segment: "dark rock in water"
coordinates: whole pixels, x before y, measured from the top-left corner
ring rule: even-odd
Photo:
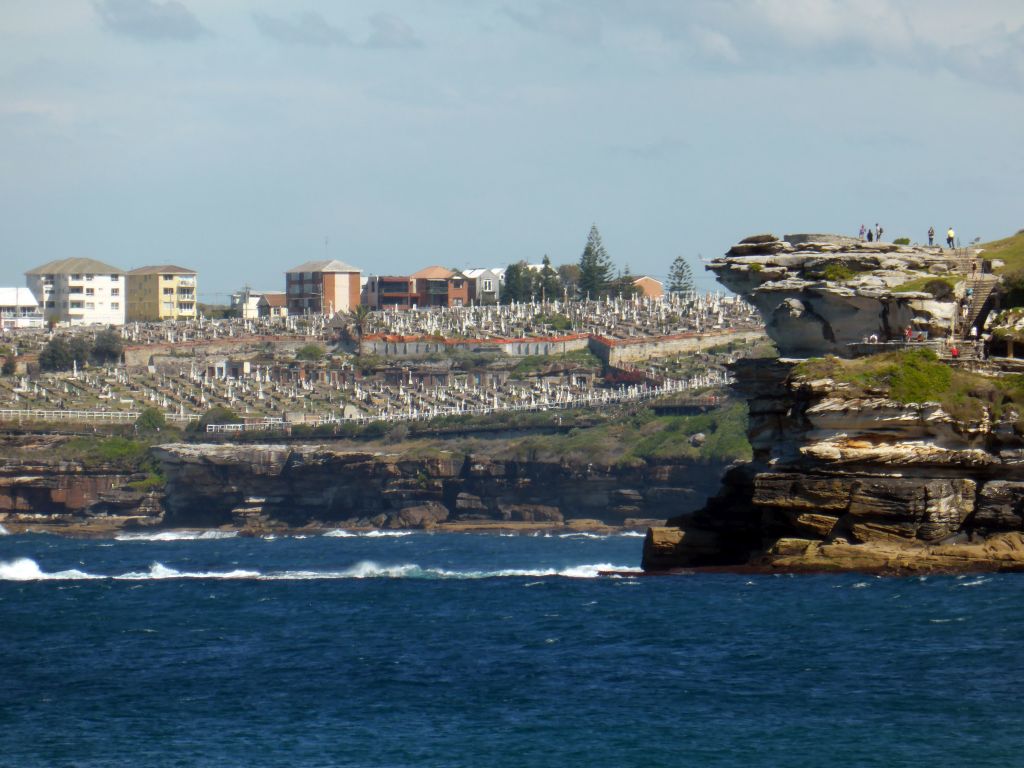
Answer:
[[[439,502],[427,502],[417,505],[403,508],[397,512],[388,515],[386,527],[393,529],[429,529],[448,519],[449,513],[447,508]]]

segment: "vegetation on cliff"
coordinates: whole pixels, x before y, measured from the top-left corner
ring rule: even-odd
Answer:
[[[746,436],[746,404],[732,403],[721,408],[703,414],[659,416],[649,409],[642,409],[628,418],[618,419],[602,425],[588,428],[575,428],[564,434],[532,436],[511,442],[498,456],[533,461],[562,461],[575,464],[636,465],[648,462],[679,460],[710,462],[750,461],[751,449]]]
[[[995,241],[984,243],[979,246],[982,250],[982,257],[986,259],[1003,261],[1003,265],[998,271],[1006,273],[1010,273],[1020,270],[1024,270],[1024,230],[1020,230],[1015,235]]]
[[[1016,375],[994,377],[952,367],[938,359],[930,349],[922,348],[890,352],[849,360],[842,360],[832,356],[807,360],[794,367],[794,376],[804,380],[830,379],[844,386],[844,394],[852,398],[876,396],[887,397],[902,404],[936,402],[953,418],[963,421],[978,421],[987,411],[997,419],[1013,406],[1018,413],[1024,413],[1024,376]]]

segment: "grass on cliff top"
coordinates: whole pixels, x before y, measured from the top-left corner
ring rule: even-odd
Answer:
[[[939,282],[944,283],[949,286],[951,293],[961,278],[954,276],[945,276],[929,275],[924,277],[918,278],[907,282],[893,288],[892,292],[934,292],[928,290],[927,286]]]
[[[950,415],[961,421],[978,421],[987,408],[995,418],[999,418],[1007,407],[1014,406],[1024,416],[1024,376],[991,377],[951,367],[940,361],[930,349],[922,348],[891,352],[850,360],[831,357],[807,360],[794,368],[794,376],[809,380],[827,378],[848,385],[846,392],[850,397],[885,396],[902,404],[936,402]]]
[[[536,461],[563,461],[570,464],[637,465],[645,462],[683,459],[701,462],[747,460],[751,459],[751,448],[746,436],[747,416],[745,403],[733,403],[707,413],[687,416],[657,416],[648,408],[629,416],[600,426],[573,429],[564,434],[534,436],[510,442],[499,457]],[[703,433],[705,438],[702,444],[692,444],[691,436]]]
[[[999,240],[981,244],[980,246],[983,250],[982,259],[998,259],[1005,263],[997,272],[1009,272],[1024,269],[1024,230],[1020,230],[1013,236]]]

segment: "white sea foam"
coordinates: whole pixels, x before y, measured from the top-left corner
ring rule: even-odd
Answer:
[[[638,537],[642,538],[646,536],[646,533],[638,531],[626,531],[619,534],[619,536],[624,537]]]
[[[336,530],[331,530],[324,533],[323,536],[327,537],[331,537],[346,538],[355,537],[355,534],[349,531],[342,529],[334,529]]]
[[[358,535],[368,538],[389,537],[403,537],[413,535],[413,532],[405,530],[392,531],[373,530]]]
[[[0,525],[0,536],[5,535],[9,535],[9,531],[1,524]]]
[[[978,577],[976,580],[959,584],[958,586],[965,587],[973,587],[982,585],[991,581],[991,578]]]
[[[155,561],[147,571],[132,571],[112,576],[92,574],[73,569],[51,573],[43,572],[34,560],[26,557],[7,562],[0,562],[0,581],[107,579],[130,581],[186,579],[251,580],[281,581],[296,580],[365,579],[431,579],[474,580],[495,578],[550,577],[589,579],[597,578],[603,571],[629,575],[642,572],[638,568],[605,563],[580,565],[559,569],[510,569],[491,571],[461,571],[436,568],[424,568],[416,564],[382,565],[369,561],[362,561],[346,569],[334,571],[294,570],[265,573],[256,570],[238,569],[227,571],[182,571]]]
[[[163,531],[154,533],[144,532],[118,534],[115,538],[120,541],[178,541],[213,540],[234,538],[238,536],[238,531],[231,531],[209,530],[204,531],[188,530],[177,530],[173,531]]]
[[[96,576],[74,569],[50,573],[42,571],[37,562],[29,558],[18,558],[11,561],[0,561],[0,581],[25,581],[48,580],[75,580],[104,578],[101,576]]]
[[[571,533],[559,534],[559,538],[571,538],[594,539],[606,539],[610,537],[604,534],[597,534],[589,532],[575,532]]]
[[[112,577],[117,580],[145,580],[178,579],[254,579],[261,577],[260,572],[240,569],[224,572],[182,572],[155,561],[147,572],[130,572]]]

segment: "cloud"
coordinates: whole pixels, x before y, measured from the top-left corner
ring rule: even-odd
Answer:
[[[94,7],[105,26],[114,33],[143,40],[193,40],[207,33],[206,29],[188,9],[179,0],[166,0],[162,3],[155,0],[95,0]]]
[[[525,29],[561,37],[577,44],[591,44],[600,43],[602,36],[602,23],[600,10],[593,10],[588,5],[587,10],[568,6],[562,3],[547,2],[540,4],[533,13],[508,6],[502,7],[502,12]]]
[[[289,20],[258,13],[252,15],[253,20],[262,34],[283,44],[325,47],[338,46],[342,47],[352,45],[349,37],[343,30],[332,25],[316,12],[305,12]]]
[[[962,44],[950,48],[943,60],[948,69],[958,76],[979,82],[1016,89],[1024,89],[1024,25],[1014,31],[1010,31],[1005,28],[995,30],[987,36],[983,45],[973,44]]]
[[[420,47],[422,44],[408,24],[398,17],[381,12],[370,17],[371,31],[363,46],[371,48],[411,48]]]
[[[353,40],[345,30],[332,24],[317,12],[310,11],[295,15],[292,20],[258,13],[252,14],[253,20],[260,32],[271,39],[284,44],[323,47],[384,48],[414,48],[422,45],[412,28],[402,18],[382,13],[375,14],[369,18],[371,30],[364,41]]]

